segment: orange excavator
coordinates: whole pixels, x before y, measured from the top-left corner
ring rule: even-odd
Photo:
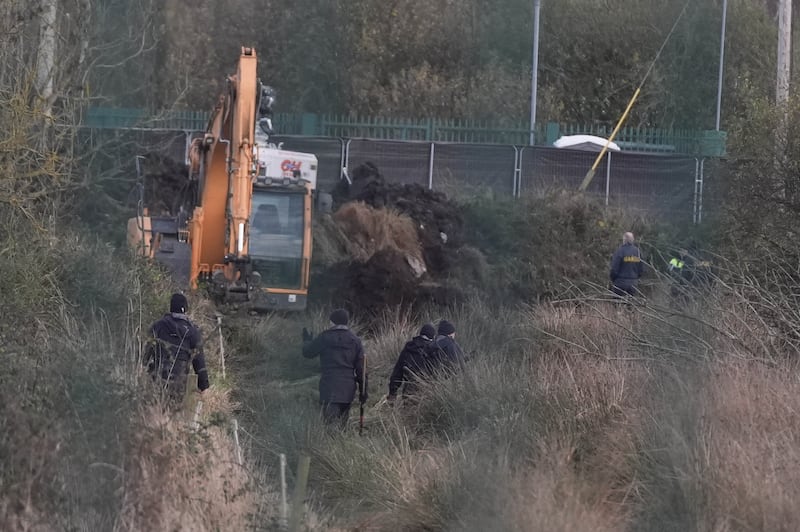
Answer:
[[[188,181],[183,189],[189,197],[176,211],[153,215],[142,192],[137,216],[128,222],[128,241],[137,251],[166,265],[179,280],[184,280],[193,290],[204,284],[219,303],[244,303],[253,310],[302,310],[306,307],[312,247],[312,198],[316,187],[317,159],[313,154],[285,151],[269,142],[274,92],[257,78],[257,58],[255,49],[244,47],[239,58],[237,73],[227,78],[227,90],[220,96],[202,136],[194,139],[190,145]]]

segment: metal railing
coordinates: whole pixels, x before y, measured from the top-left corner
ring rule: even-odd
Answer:
[[[276,130],[283,134],[322,137],[368,138],[372,139],[489,144],[528,145],[530,131],[528,122],[495,122],[467,119],[405,118],[303,113],[277,113],[273,120]],[[624,151],[701,156],[721,156],[725,154],[726,133],[718,131],[625,127],[620,130],[615,140]],[[88,109],[83,121],[85,127],[100,129],[146,129],[200,131],[205,129],[210,113],[197,111],[171,110],[151,113],[144,109],[95,107]],[[612,129],[612,124],[597,123],[589,124],[563,124],[549,122],[537,125],[535,133],[536,146],[549,146],[562,135],[587,134],[607,137]]]

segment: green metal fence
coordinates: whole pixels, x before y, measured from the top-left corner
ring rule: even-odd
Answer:
[[[527,121],[513,124],[466,119],[420,119],[301,113],[277,113],[274,118],[275,129],[284,135],[293,135],[440,142],[528,145],[530,133]],[[653,153],[666,153],[708,156],[721,156],[725,155],[726,133],[716,131],[623,127],[614,140],[623,150]],[[209,113],[196,111],[167,111],[151,113],[143,109],[95,107],[88,109],[83,121],[84,126],[94,128],[133,128],[199,131],[206,129]],[[610,136],[613,126],[608,124],[562,124],[552,122],[538,125],[535,132],[535,145],[550,145],[562,135],[589,134],[605,137]]]
[[[110,129],[126,129],[135,128],[152,129],[183,130],[192,131],[205,129],[209,113],[197,111],[164,111],[156,113],[152,113],[145,109],[133,108],[119,108],[93,107],[88,109],[83,118],[82,125],[93,128]]]
[[[302,131],[293,130],[290,125],[277,121],[277,129],[285,134],[295,134],[319,136],[380,139],[493,144],[528,144],[529,138],[528,124],[500,125],[478,120],[464,119],[435,119],[431,118],[421,119],[370,117],[339,115],[307,115]],[[544,134],[544,128],[540,128],[540,134]]]

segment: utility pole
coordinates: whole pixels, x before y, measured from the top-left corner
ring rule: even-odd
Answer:
[[[791,57],[791,30],[792,0],[780,0],[778,16],[779,34],[778,47],[777,70],[776,104],[784,116],[786,113],[786,109],[789,97],[790,77]]]
[[[718,82],[716,116],[715,127],[716,131],[720,131],[722,93],[723,83],[724,59],[726,30],[727,8],[728,0],[723,0],[723,5],[721,29],[718,80]]]
[[[532,63],[530,117],[530,135],[529,144],[533,147],[535,140],[535,131],[536,117],[537,97],[538,75],[538,61],[539,39],[539,22],[540,16],[541,0],[534,0],[533,40]]]
[[[778,122],[776,130],[775,159],[775,165],[778,175],[782,174],[785,167],[788,124],[788,105],[790,89],[791,54],[791,26],[792,0],[780,0],[778,16],[779,33],[778,40],[776,103],[778,114]],[[781,198],[792,194],[792,184],[788,176],[784,176],[784,180],[779,186],[778,193]]]

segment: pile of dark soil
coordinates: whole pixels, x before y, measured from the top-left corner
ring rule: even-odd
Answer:
[[[385,305],[394,305],[413,304],[417,296],[418,279],[415,277],[406,263],[404,255],[396,250],[388,248],[376,252],[370,259],[363,263],[353,262],[347,272],[347,285],[349,289],[349,295],[348,302],[362,310],[372,313],[379,312]]]
[[[407,184],[387,183],[375,165],[368,162],[356,168],[352,173],[352,185],[342,180],[333,192],[335,208],[349,201],[360,201],[377,208],[388,207],[408,216],[416,222],[424,259],[429,272],[433,275],[442,274],[451,269],[454,254],[449,252],[460,248],[464,243],[464,220],[457,205],[449,200],[443,193],[430,190],[418,184]]]
[[[150,208],[151,215],[177,215],[183,206],[184,212],[190,212],[193,204],[196,187],[196,183],[190,182],[188,178],[188,170],[184,164],[173,159],[156,154],[149,154],[142,164],[144,192],[144,204]]]
[[[350,252],[347,261],[334,263],[326,257],[315,257],[310,290],[314,299],[320,298],[346,305],[359,314],[380,314],[386,307],[401,306],[413,307],[427,303],[448,304],[460,300],[462,292],[458,283],[453,281],[453,272],[459,270],[464,257],[462,250],[464,242],[464,221],[459,208],[442,193],[429,190],[421,186],[387,183],[374,164],[367,163],[353,170],[351,185],[342,180],[333,192],[336,211],[333,217],[356,204],[364,204],[381,211],[393,211],[412,220],[426,270],[424,275],[415,275],[409,261],[411,245],[375,246],[376,251],[366,258]],[[356,217],[348,216],[349,224],[342,224],[343,217],[339,216],[339,231],[332,235],[322,234],[331,232],[330,223],[317,225],[315,233],[315,251],[331,248],[330,242],[345,238],[363,240],[362,232],[373,235],[376,242],[382,232],[372,227],[357,232],[352,226]],[[389,215],[385,223],[392,223]]]

